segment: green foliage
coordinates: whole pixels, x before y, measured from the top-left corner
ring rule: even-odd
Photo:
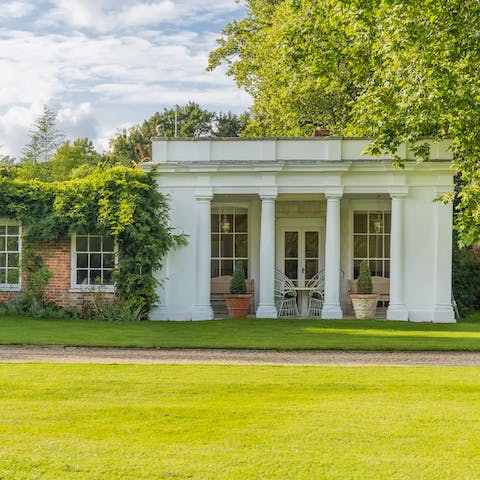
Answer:
[[[115,276],[116,292],[124,308],[132,312],[140,312],[140,317],[145,318],[157,299],[155,292],[156,281],[152,273],[161,267],[161,260],[170,249],[185,242],[183,237],[173,235],[168,223],[168,205],[165,197],[157,191],[154,174],[145,174],[140,169],[117,166],[107,169],[98,167],[85,177],[62,182],[50,182],[30,181],[0,177],[0,203],[3,207],[2,216],[20,220],[27,233],[27,241],[32,244],[39,241],[52,241],[79,231],[111,235],[118,240],[119,262]]]
[[[480,45],[478,31],[480,20],[480,2],[472,0],[394,2],[385,0],[247,0],[247,16],[225,27],[217,49],[211,53],[209,67],[214,68],[222,62],[227,64],[229,74],[254,97],[253,118],[245,133],[253,135],[312,135],[312,123],[321,122],[334,134],[371,136],[373,141],[369,150],[371,154],[390,153],[400,166],[404,159],[396,157],[397,145],[407,142],[421,161],[429,158],[429,149],[424,137],[436,140],[451,138],[454,157],[453,164],[464,180],[459,193],[457,230],[460,244],[480,242],[480,143],[478,139],[478,126],[480,122]]]
[[[29,132],[29,142],[23,150],[25,161],[33,164],[47,161],[52,158],[58,146],[62,143],[64,136],[63,132],[56,128],[56,119],[57,113],[44,104],[43,113],[35,121],[32,128]]]
[[[480,258],[478,255],[478,250],[466,247],[460,248],[454,244],[452,262],[452,286],[453,294],[459,310],[462,316],[474,310],[480,309],[480,282],[472,280],[480,278]]]
[[[244,271],[243,264],[241,261],[237,261],[231,281],[230,290],[230,294],[245,294],[247,289],[246,288],[245,274]]]
[[[169,138],[174,137],[176,132],[178,137],[238,137],[250,119],[248,114],[237,115],[230,112],[226,114],[221,113],[217,115],[213,112],[203,109],[198,104],[190,102],[185,105],[165,110],[161,113],[156,113],[141,124],[121,131],[110,141],[111,152],[108,156],[121,164],[128,165],[151,161],[151,138],[159,135]],[[175,118],[177,126],[175,130]]]
[[[373,287],[369,265],[367,260],[363,260],[360,264],[360,269],[359,276],[357,280],[357,289],[359,294],[372,294],[373,290]]]

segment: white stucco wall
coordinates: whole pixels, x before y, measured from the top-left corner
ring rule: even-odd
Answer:
[[[451,288],[451,207],[432,202],[439,194],[452,189],[452,172],[449,168],[450,154],[446,143],[432,147],[432,162],[420,164],[410,161],[403,170],[394,170],[388,157],[382,160],[366,158],[360,154],[369,140],[335,139],[308,140],[194,141],[173,141],[157,139],[153,144],[154,165],[158,168],[158,182],[160,191],[169,194],[171,199],[171,222],[177,231],[189,234],[189,244],[169,254],[164,270],[158,274],[165,277],[164,287],[159,292],[163,304],[152,313],[152,319],[190,320],[195,302],[197,239],[197,206],[196,193],[199,188],[210,190],[213,195],[212,206],[243,204],[249,209],[249,272],[255,283],[257,301],[260,278],[259,258],[261,201],[259,195],[266,192],[276,195],[276,225],[303,219],[314,222],[324,231],[325,227],[325,194],[336,192],[343,194],[341,202],[341,268],[346,280],[352,277],[353,225],[353,211],[361,210],[391,209],[390,193],[404,193],[404,281],[405,303],[410,321],[453,321],[453,311],[450,304]],[[403,147],[398,150],[408,159],[412,155]]]

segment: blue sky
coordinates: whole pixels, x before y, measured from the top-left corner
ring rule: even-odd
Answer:
[[[191,100],[210,110],[241,112],[252,103],[247,94],[237,88],[232,79],[226,77],[222,68],[209,72],[205,71],[209,52],[213,49],[222,29],[231,19],[243,17],[245,7],[233,0],[3,0],[0,12],[0,153],[18,156],[27,139],[28,130],[45,103],[58,111],[58,126],[71,138],[89,136],[100,150],[108,148],[108,141],[117,130],[139,122],[157,112]]]

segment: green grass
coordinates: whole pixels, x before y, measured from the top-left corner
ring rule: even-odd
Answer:
[[[296,479],[389,479],[475,479],[480,471],[480,369],[440,367],[307,367],[164,365],[88,365],[0,364],[0,478],[11,479],[224,479]]]
[[[77,320],[39,320],[20,317],[0,317],[0,344],[45,344],[101,346],[156,347],[187,347],[281,349],[403,350],[461,350],[480,351],[480,322],[471,321],[454,324],[423,324],[387,321],[343,320],[332,321],[299,319],[238,319],[197,322],[165,322],[117,323]]]

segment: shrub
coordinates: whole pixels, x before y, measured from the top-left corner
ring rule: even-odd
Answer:
[[[238,261],[235,266],[235,269],[232,278],[230,288],[230,294],[245,294],[247,289],[246,288],[245,274],[244,272],[243,263],[240,261]]]
[[[360,265],[360,271],[359,276],[357,281],[358,291],[359,294],[372,294],[373,288],[369,266],[367,260],[363,260]]]

